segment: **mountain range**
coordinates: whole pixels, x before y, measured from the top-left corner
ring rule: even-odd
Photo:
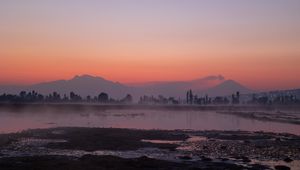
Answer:
[[[188,81],[181,81],[159,82],[138,83],[132,84],[124,84],[107,80],[101,77],[86,75],[82,75],[80,76],[76,76],[69,80],[60,80],[48,82],[40,83],[32,85],[22,86],[0,86],[0,93],[4,93],[17,94],[22,90],[26,91],[30,91],[34,90],[42,94],[49,94],[55,91],[61,94],[68,94],[72,91],[84,97],[89,95],[93,96],[97,96],[99,93],[104,92],[108,93],[112,98],[118,99],[122,98],[127,94],[131,94],[136,99],[144,95],[154,95],[152,96],[162,95],[168,97],[170,96],[178,98],[185,98],[186,92],[187,90],[191,89],[199,96],[207,95],[212,96],[224,96],[229,95],[238,91],[242,94],[252,93],[254,91],[248,88],[233,80],[226,80],[223,76],[219,75],[215,76],[208,76],[206,77]]]

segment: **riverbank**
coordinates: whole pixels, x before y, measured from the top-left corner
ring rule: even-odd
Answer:
[[[143,130],[127,129],[105,128],[58,128],[27,130],[19,133],[3,134],[0,135],[0,166],[10,170],[29,169],[140,169],[191,169],[195,168],[208,169],[273,169],[277,166],[288,167],[295,169],[300,167],[299,161],[300,159],[300,137],[296,135],[258,132],[234,131],[194,131],[172,130]]]
[[[253,111],[272,111],[276,110],[295,111],[300,111],[300,105],[151,105],[129,104],[107,104],[85,103],[0,103],[0,110],[16,111],[25,110],[35,111],[50,110],[48,109],[57,110],[70,110],[74,111],[91,110],[109,110],[113,109],[122,110],[122,109],[127,110],[131,109],[134,110],[183,110],[187,111],[191,110],[195,111],[199,110],[200,111],[246,111],[244,110]]]

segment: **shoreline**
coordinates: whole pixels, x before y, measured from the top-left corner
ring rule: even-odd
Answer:
[[[244,111],[242,110],[254,111],[258,110],[265,111],[279,110],[296,111],[300,111],[300,105],[153,105],[131,104],[108,104],[86,103],[0,103],[0,110],[11,109],[16,109],[14,110],[23,109],[34,109],[38,110],[47,108],[48,109],[71,109],[69,110],[76,109],[74,110],[80,109],[84,110],[85,109],[109,110],[119,109],[118,110],[124,109],[147,110],[184,110],[215,111]]]
[[[109,128],[96,128],[60,127],[62,128],[39,129],[28,130],[18,133],[0,134],[0,166],[12,170],[26,169],[26,166],[52,169],[54,164],[64,162],[56,168],[65,168],[84,169],[83,164],[90,163],[90,169],[143,169],[149,164],[153,166],[152,169],[162,168],[163,169],[191,169],[195,168],[206,169],[249,169],[254,170],[272,168],[276,166],[281,166],[299,168],[300,164],[299,149],[300,136],[288,134],[258,132],[236,131],[193,131],[171,130],[141,130]],[[17,166],[13,166],[16,161],[20,162]],[[275,161],[275,166],[270,164]],[[100,165],[96,162],[102,162]],[[142,165],[137,168],[136,165]]]

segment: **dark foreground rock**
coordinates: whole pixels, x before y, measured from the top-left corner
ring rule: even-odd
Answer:
[[[129,159],[124,159],[116,157],[110,156],[97,156],[87,155],[80,158],[69,157],[65,156],[44,156],[24,157],[20,157],[4,158],[0,159],[0,167],[6,170],[34,170],[32,169],[41,170],[97,170],[129,169],[135,170],[142,169],[158,169],[156,168],[167,169],[171,168],[174,169],[183,169],[184,165],[163,161],[155,160],[147,158]]]
[[[293,161],[293,159],[292,159],[288,157],[283,160],[288,163],[289,163]]]
[[[69,128],[36,129],[24,131],[19,133],[5,134],[0,134],[0,170],[59,170],[61,169],[66,170],[127,169],[203,169],[212,169],[221,170],[228,169],[237,170],[244,169],[249,170],[272,169],[288,169],[289,167],[296,168],[300,167],[299,161],[300,157],[300,150],[299,145],[300,141],[300,137],[295,135],[258,132],[232,131],[191,131],[173,130],[174,131],[154,130],[117,129],[111,128]],[[285,162],[288,166],[284,164],[281,167],[282,162],[274,165],[264,164],[267,161],[277,161],[279,160]]]
[[[290,170],[290,168],[286,166],[282,165],[277,165],[276,167],[275,165],[275,170]]]
[[[69,141],[64,143],[51,143],[46,146],[49,148],[61,149],[82,150],[86,151],[105,150],[135,150],[140,148],[151,147],[174,150],[178,145],[174,144],[164,143],[156,143],[142,142],[143,139],[150,140],[184,140],[188,138],[188,135],[181,133],[175,133],[172,131],[148,130],[121,129],[113,128],[79,128],[73,127],[71,128],[62,128],[44,129],[40,129],[28,130],[20,133],[8,134],[0,134],[0,148],[16,141],[22,138],[52,139],[63,139]]]
[[[208,170],[214,169],[215,170],[224,170],[228,169],[233,170],[254,170],[265,169],[266,167],[262,166],[258,166],[250,168],[245,167],[238,165],[233,164],[205,162],[192,164],[178,163],[159,160],[143,157],[132,159],[125,159],[112,156],[102,156],[86,155],[80,158],[61,156],[48,156],[20,157],[0,158],[0,165],[1,169],[10,170],[139,170],[143,169],[150,170],[154,170],[158,169],[163,170],[195,170],[199,169]]]

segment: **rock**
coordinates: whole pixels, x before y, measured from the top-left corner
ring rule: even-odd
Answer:
[[[257,170],[269,170],[270,168],[264,165],[258,164],[252,164],[251,166],[252,168],[250,169]]]
[[[186,160],[191,160],[193,158],[187,155],[183,155],[185,156],[179,156],[179,159]]]
[[[83,155],[80,159],[81,160],[89,160],[95,157],[96,156],[89,154],[85,154],[87,155]]]
[[[282,165],[276,165],[275,168],[275,170],[290,170],[290,167],[289,167]]]
[[[293,159],[292,159],[288,157],[283,160],[288,163],[289,163],[293,161]]]
[[[246,144],[252,143],[248,140],[244,140],[243,142]]]
[[[146,157],[148,156],[142,156],[138,159],[145,159],[145,160],[150,158]]]
[[[204,156],[200,159],[203,161],[208,162],[212,161],[212,159],[207,157],[204,157]]]
[[[227,149],[227,146],[223,145],[219,148],[221,148],[223,150]]]
[[[221,161],[228,161],[230,159],[226,158],[221,158]]]
[[[242,162],[247,163],[251,162],[251,159],[247,158],[249,157],[243,156],[234,156],[233,158],[237,160],[242,161]]]
[[[248,163],[252,161],[247,157],[243,157],[241,158],[244,163]]]

